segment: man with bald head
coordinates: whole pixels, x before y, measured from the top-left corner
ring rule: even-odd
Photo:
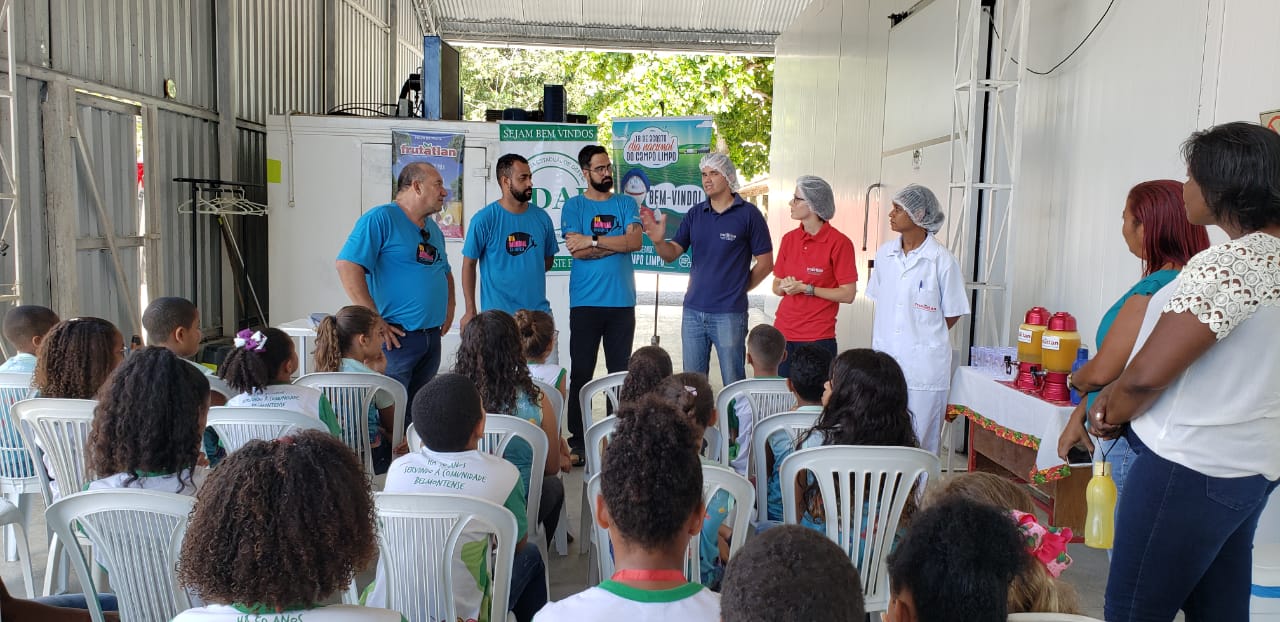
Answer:
[[[441,356],[440,339],[450,328],[453,320],[455,287],[445,248],[444,236],[431,216],[442,210],[448,191],[439,172],[429,163],[415,162],[405,166],[398,178],[396,195],[392,202],[372,208],[358,220],[337,258],[336,267],[343,286],[352,303],[376,310],[386,322],[385,349],[387,361],[386,374],[405,386],[411,399],[438,371]]]

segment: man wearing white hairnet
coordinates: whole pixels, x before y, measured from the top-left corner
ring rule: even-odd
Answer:
[[[773,269],[772,246],[767,225],[760,211],[737,195],[738,182],[735,167],[725,154],[711,153],[699,161],[706,200],[691,206],[671,240],[665,240],[665,218],[641,213],[645,232],[654,243],[655,252],[667,263],[675,261],[686,250],[693,251],[690,278],[684,302],[682,330],[683,371],[707,374],[709,367],[711,346],[715,345],[724,386],[743,379],[745,374],[747,307],[747,292],[763,281]]]
[[[909,405],[920,447],[938,453],[941,425],[945,410],[951,371],[951,347],[948,332],[961,316],[970,314],[969,302],[959,264],[953,255],[934,238],[944,219],[938,200],[928,188],[913,184],[905,187],[893,197],[893,206],[889,214],[890,228],[900,234],[899,238],[886,243],[878,249],[865,294],[876,302],[873,324],[873,348],[891,354],[902,368],[908,385]]]

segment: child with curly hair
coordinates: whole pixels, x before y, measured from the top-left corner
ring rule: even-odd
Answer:
[[[412,418],[415,431],[423,441],[423,449],[397,459],[390,467],[385,486],[385,492],[456,494],[478,498],[506,507],[515,516],[518,542],[511,577],[510,601],[506,604],[519,622],[528,622],[547,601],[544,564],[537,546],[527,541],[527,509],[525,492],[518,469],[508,461],[478,450],[478,443],[484,435],[486,412],[475,383],[468,377],[454,373],[438,374],[420,389],[412,404]],[[490,543],[487,531],[468,528],[458,537],[458,556],[453,559],[453,592],[457,615],[464,620],[500,620],[505,617],[495,605],[493,612],[481,611],[486,598],[487,554]],[[371,589],[367,602],[378,605],[386,602],[386,586],[380,572]],[[464,330],[470,330],[484,317],[482,312]],[[400,588],[422,589],[415,585]]]
[[[33,384],[43,398],[93,399],[102,385],[124,358],[124,344],[122,335],[110,321],[94,317],[81,317],[59,322],[46,334],[38,353]]]
[[[266,620],[399,622],[401,614],[385,609],[319,604],[349,585],[354,575],[371,565],[377,556],[376,526],[373,499],[361,460],[339,440],[322,432],[310,430],[272,441],[252,441],[225,459],[200,489],[181,549],[177,580],[209,605],[187,610],[174,618],[174,622],[232,622],[257,619]]]
[[[593,500],[596,521],[608,531],[617,571],[599,585],[542,608],[534,622],[550,622],[588,620],[669,620],[718,622],[720,618],[720,597],[698,583],[685,581],[683,569],[689,539],[700,532],[704,516],[702,497],[702,469],[697,453],[694,429],[670,402],[653,395],[621,407],[620,420],[601,467],[601,495]]]
[[[278,328],[263,328],[257,331],[243,330],[237,334],[234,347],[219,370],[220,376],[232,389],[241,392],[227,401],[229,407],[283,408],[304,414],[322,421],[333,435],[339,436],[341,431],[331,404],[321,391],[314,388],[291,384],[291,376],[298,368],[298,356],[292,339]]]
[[[618,404],[624,404],[638,401],[657,386],[665,378],[672,374],[671,355],[658,346],[645,346],[631,353],[631,358],[627,363],[627,376],[622,381],[622,386],[618,388]]]
[[[315,370],[319,372],[337,372],[381,374],[370,365],[381,357],[386,325],[379,314],[361,305],[343,306],[336,314],[324,316],[317,328],[314,356]],[[375,474],[385,473],[392,459],[392,444],[394,421],[394,398],[386,392],[380,390],[375,392],[368,414],[369,439]]]
[[[197,469],[201,438],[209,406],[209,383],[203,374],[165,348],[151,346],[135,352],[123,363],[100,392],[86,449],[88,468],[102,478],[89,483],[89,489],[138,488],[192,495],[203,479],[203,469]]]
[[[860,577],[847,553],[826,537],[800,526],[784,525],[766,531],[749,541],[729,563],[725,572],[721,594],[722,619],[737,622],[774,622],[780,620],[802,620],[808,622],[864,622],[866,617]]]
[[[38,349],[51,328],[59,322],[57,314],[50,309],[37,305],[20,305],[9,310],[4,317],[2,330],[5,339],[16,349],[17,353],[0,364],[0,373],[16,372],[25,373],[33,373],[36,366]]]
[[[475,384],[481,396],[486,412],[513,416],[538,426],[546,436],[549,450],[544,465],[533,465],[532,447],[522,439],[516,438],[509,443],[502,456],[519,469],[525,490],[529,489],[532,468],[541,467],[545,476],[553,476],[561,470],[561,460],[569,461],[567,445],[561,442],[557,417],[550,403],[533,382],[529,369],[522,356],[518,329],[513,317],[500,310],[488,310],[474,317],[462,331],[454,372],[470,378]],[[564,498],[563,482],[557,477],[543,477],[538,519],[549,536],[555,532]]]

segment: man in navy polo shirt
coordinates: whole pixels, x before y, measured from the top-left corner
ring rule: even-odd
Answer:
[[[692,263],[688,288],[684,302],[682,336],[684,371],[707,374],[711,348],[714,344],[719,360],[723,385],[745,378],[745,343],[747,332],[747,292],[763,281],[773,271],[772,246],[767,225],[760,211],[735,193],[738,185],[735,167],[725,154],[712,153],[702,157],[700,164],[706,200],[691,207],[671,241],[664,240],[665,218],[642,215],[644,229],[653,242],[657,254],[668,263],[674,261],[688,248],[691,252]]]
[[[641,248],[642,236],[638,205],[630,196],[612,194],[613,176],[609,154],[600,145],[588,145],[580,150],[578,161],[589,185],[583,194],[573,197],[565,203],[561,218],[561,224],[567,247],[573,257],[570,279],[570,350],[571,362],[568,413],[579,413],[579,390],[592,379],[600,346],[603,342],[608,373],[626,371],[634,339],[636,292],[631,253]],[[569,444],[581,456],[585,440],[581,417],[571,415],[568,422],[571,435]]]
[[[411,163],[400,172],[394,201],[370,209],[359,219],[338,256],[336,266],[343,287],[352,303],[377,310],[387,324],[385,349],[387,360],[386,374],[405,386],[410,398],[437,373],[441,357],[440,338],[451,326],[454,312],[455,290],[442,232],[430,216],[440,211],[449,192],[438,171],[428,163]]]

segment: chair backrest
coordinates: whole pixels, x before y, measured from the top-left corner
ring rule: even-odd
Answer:
[[[751,406],[752,425],[765,417],[790,410],[795,405],[795,397],[787,388],[785,379],[756,379],[752,378],[734,382],[724,387],[717,396],[716,405],[718,416],[717,425],[724,439],[719,460],[722,464],[729,465],[729,447],[733,440],[730,434],[728,413],[730,405],[737,396],[745,395]]]
[[[1086,616],[1080,615],[1057,613],[1015,613],[1008,616],[1008,622],[1104,622],[1101,620]]]
[[[391,396],[394,402],[394,417],[392,447],[398,446],[401,442],[408,399],[406,388],[396,380],[380,374],[339,372],[317,372],[304,375],[292,383],[320,390],[326,396],[333,408],[341,428],[343,441],[361,457],[367,471],[372,477],[373,469],[368,422],[368,415],[376,393],[382,391]]]
[[[15,403],[33,396],[34,390],[31,385],[32,374],[25,372],[0,372],[0,489],[7,491],[12,490],[18,493],[39,491],[39,480],[29,454],[24,445],[18,418],[13,416],[11,407]]]
[[[235,391],[219,376],[205,375],[210,385],[210,391],[218,394],[222,396],[227,401],[239,393]]]
[[[312,429],[324,431],[329,430],[320,420],[295,411],[275,408],[239,407],[213,407],[208,410],[207,426],[213,428],[228,454],[233,452],[252,440],[273,440],[304,430]]]
[[[599,472],[602,465],[602,457],[605,444],[612,435],[618,423],[617,416],[608,416],[585,430],[585,470],[583,477],[588,479]]]
[[[819,412],[792,411],[768,416],[758,421],[753,430],[751,457],[753,469],[756,476],[756,502],[757,520],[766,520],[768,516],[768,484],[771,473],[768,467],[766,449],[769,437],[780,432],[787,435],[790,446],[794,447],[797,439],[805,431],[813,427],[819,416]]]
[[[11,407],[14,418],[20,420],[27,448],[34,465],[46,460],[60,493],[65,494],[83,490],[92,477],[87,468],[85,447],[92,426],[93,412],[97,404],[95,400],[36,398],[17,402]],[[36,468],[37,473],[47,488],[49,481],[43,469]],[[46,496],[46,502],[52,502],[52,493]]]
[[[496,537],[496,552],[491,565],[491,603],[495,603],[490,620],[505,619],[517,536],[516,520],[511,512],[502,506],[472,497],[429,493],[375,493],[375,505],[379,524],[380,576],[386,591],[385,607],[398,611],[409,620],[458,620],[453,594],[454,560],[459,556],[458,541],[468,523],[475,522]]]
[[[887,608],[889,596],[885,559],[894,541],[905,505],[912,495],[922,496],[925,483],[939,482],[940,462],[936,455],[924,450],[912,448],[831,445],[798,450],[783,460],[779,471],[785,523],[798,525],[796,480],[801,473],[807,472],[817,485],[823,501],[826,536],[848,553],[859,572],[867,611],[882,611]]]
[[[529,490],[526,491],[527,499],[527,524],[530,533],[537,529],[545,464],[548,456],[549,444],[545,432],[539,427],[525,420],[512,416],[497,414],[487,414],[484,437],[479,441],[478,450],[501,458],[512,440],[518,437],[528,443],[532,449],[532,459],[530,469]]]
[[[567,402],[564,397],[556,387],[543,381],[533,378],[533,382],[548,399],[551,405],[552,410],[556,415],[556,420],[562,436],[567,434],[566,410],[567,406]]]
[[[600,378],[594,379],[583,385],[579,392],[580,417],[583,423],[583,431],[587,430],[593,425],[592,402],[596,395],[603,393],[607,400],[608,405],[616,411],[618,404],[618,391],[626,377],[627,371],[612,373]]]
[[[76,526],[93,545],[94,561],[109,570],[111,589],[118,599],[122,619],[150,622],[166,622],[190,606],[185,593],[177,584],[175,567],[188,519],[194,505],[194,497],[154,491],[130,489],[114,489],[83,492],[67,496],[47,508],[46,519],[60,540],[67,543],[76,543]],[[93,584],[88,564],[80,547],[72,544],[66,547],[79,583],[86,594],[91,617],[96,621],[104,620],[96,596],[100,587]]]
[[[703,502],[709,504],[717,492],[724,491],[730,496],[735,518],[729,556],[736,553],[746,542],[751,523],[747,518],[751,510],[753,490],[750,482],[730,469],[720,466],[703,464],[702,468],[703,478]],[[601,581],[613,576],[615,566],[609,543],[608,530],[601,527],[596,520],[595,508],[596,500],[601,493],[601,477],[597,474],[587,481],[587,500],[591,508],[591,521],[599,548],[596,557]],[[696,535],[690,539],[686,552],[685,577],[692,582],[700,582],[700,536]]]

